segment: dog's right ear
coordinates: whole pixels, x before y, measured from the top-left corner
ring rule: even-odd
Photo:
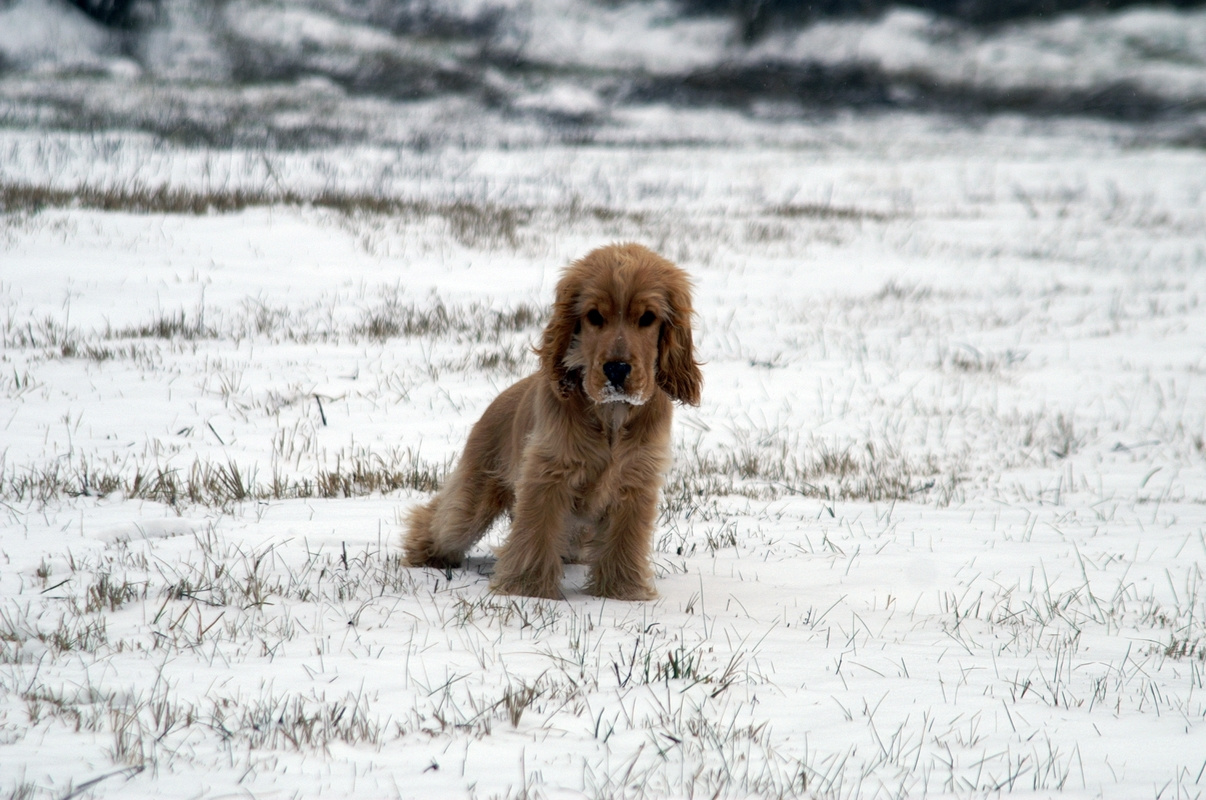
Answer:
[[[580,267],[576,264],[566,269],[556,287],[552,315],[543,332],[541,343],[535,350],[540,362],[541,371],[552,384],[555,392],[562,398],[568,397],[575,387],[575,383],[565,362],[568,351],[580,329],[579,300],[583,283]]]

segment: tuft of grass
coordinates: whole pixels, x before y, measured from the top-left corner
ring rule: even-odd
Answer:
[[[54,208],[69,208],[142,214],[176,214],[193,215],[238,213],[247,209],[274,206],[308,207],[330,210],[346,216],[369,215],[419,220],[438,218],[445,221],[452,236],[462,243],[471,246],[516,246],[520,228],[529,222],[534,212],[533,208],[459,200],[441,201],[407,199],[362,192],[341,192],[330,190],[309,194],[289,190],[253,189],[194,189],[178,187],[131,184],[120,186],[98,186],[85,184],[69,188],[23,183],[0,184],[0,213],[35,213]]]
[[[875,221],[886,221],[891,219],[893,215],[873,210],[840,206],[836,206],[826,203],[788,203],[773,206],[765,210],[767,214],[786,219],[808,219],[854,221],[870,220]]]
[[[503,333],[520,332],[534,327],[542,321],[544,312],[531,305],[521,304],[511,309],[495,310],[476,303],[465,307],[449,307],[437,298],[430,304],[421,306],[414,303],[404,303],[396,292],[385,297],[380,304],[363,312],[361,320],[352,329],[353,334],[377,340],[401,337],[441,338],[452,336],[471,342],[495,342]]]
[[[236,461],[214,462],[197,460],[186,470],[159,464],[116,465],[107,463],[99,465],[83,460],[75,464],[60,461],[0,472],[0,498],[9,502],[46,504],[60,497],[105,497],[118,492],[127,498],[160,502],[178,509],[188,505],[225,509],[251,501],[321,498],[349,498],[407,490],[430,492],[437,490],[449,465],[426,462],[410,449],[395,449],[383,454],[359,449],[345,457],[340,455],[333,469],[319,469],[313,477],[286,477],[275,471],[270,482],[257,481],[257,470],[240,466]]]
[[[115,611],[127,603],[136,600],[145,599],[147,595],[147,584],[131,583],[127,578],[118,583],[109,572],[100,572],[92,584],[87,587],[84,608],[85,614],[107,610]]]
[[[6,796],[7,800],[32,800],[39,789],[36,783],[22,781],[13,786]]]
[[[372,699],[364,696],[350,695],[335,701],[297,695],[277,696],[268,694],[249,704],[239,704],[239,710],[234,720],[229,720],[220,710],[222,704],[214,703],[214,727],[229,730],[250,749],[291,749],[301,751],[315,750],[327,752],[333,743],[379,745],[383,739],[386,725],[370,713]]]
[[[1193,639],[1187,636],[1179,637],[1174,635],[1163,649],[1163,653],[1166,657],[1176,659],[1191,659],[1206,662],[1206,639],[1199,638]]]
[[[55,719],[76,731],[98,732],[104,728],[104,709],[113,702],[113,695],[90,687],[69,690],[32,683],[19,694],[25,704],[30,723],[34,725],[44,719]]]
[[[106,618],[102,615],[86,618],[79,617],[69,618],[65,615],[59,621],[56,627],[48,631],[38,629],[34,633],[34,637],[45,645],[56,655],[72,652],[95,654],[109,642]]]
[[[514,343],[499,342],[509,335],[533,331],[543,323],[546,310],[528,302],[496,309],[484,304],[452,305],[435,296],[419,301],[405,301],[400,287],[382,287],[379,300],[361,310],[355,320],[336,320],[331,312],[320,307],[295,310],[270,306],[259,300],[245,300],[238,312],[222,315],[207,315],[204,305],[193,311],[160,311],[142,323],[87,331],[50,317],[10,318],[0,321],[0,342],[5,348],[43,351],[43,356],[96,361],[129,360],[156,369],[162,362],[163,343],[169,343],[169,350],[186,350],[188,344],[203,341],[241,342],[249,337],[295,343],[358,341],[364,339],[383,341],[397,337],[435,339],[452,338],[462,342],[486,345],[498,349],[482,356],[484,368],[499,368],[523,360]],[[0,375],[0,390],[16,398],[38,384],[28,369],[23,372],[15,368],[12,374]],[[329,318],[316,325],[312,316],[323,313]]]
[[[7,374],[0,374],[0,389],[11,399],[15,399],[31,391],[39,385],[34,377],[27,369],[19,371],[14,367],[11,377]]]
[[[960,345],[959,348],[948,351],[942,359],[942,366],[959,372],[972,373],[997,374],[1008,368],[1025,360],[1028,354],[1010,349],[998,353],[982,351],[969,345]]]
[[[1026,431],[1022,443],[1024,447],[1029,448],[1037,446],[1045,448],[1046,453],[1059,460],[1065,459],[1074,454],[1082,447],[1086,437],[1076,432],[1075,425],[1072,417],[1061,412],[1052,420],[1042,420],[1042,431],[1034,421]]]
[[[172,313],[162,313],[145,323],[107,332],[106,339],[157,339],[194,341],[220,338],[217,330],[205,323],[203,309],[191,318],[182,310]]]
[[[621,644],[607,668],[614,677],[618,688],[623,689],[631,685],[644,685],[674,681],[684,683],[680,690],[702,684],[709,688],[709,698],[716,698],[736,683],[742,672],[744,656],[738,648],[723,664],[716,662],[713,646],[703,640],[691,646],[680,640],[671,647],[662,650],[657,633],[641,629],[630,639],[631,647],[627,652]]]
[[[407,450],[407,458],[399,457],[397,452],[389,462],[379,454],[359,453],[353,457],[350,464],[337,463],[334,469],[320,471],[315,482],[315,492],[319,497],[328,498],[361,496],[378,493],[383,494],[404,489],[426,492],[436,491],[441,486],[441,477],[447,468],[420,461]],[[309,487],[295,485],[294,490],[286,490],[286,495],[300,496]]]
[[[719,550],[727,548],[736,547],[738,542],[738,529],[735,521],[730,520],[716,529],[710,529],[705,532],[705,545],[713,555]]]
[[[800,449],[774,434],[718,451],[702,450],[697,442],[690,452],[677,457],[664,489],[667,514],[673,515],[687,512],[710,498],[727,495],[762,500],[798,495],[826,500],[860,500],[870,502],[916,499],[930,494],[941,504],[949,504],[961,479],[956,469],[944,468],[933,454],[919,458],[906,456],[890,446],[867,443],[860,447],[853,444],[839,446],[818,441]],[[725,545],[723,537],[708,545],[713,550]]]
[[[156,587],[162,601],[152,623],[164,643],[184,642],[222,634],[243,635],[242,629],[226,630],[215,628],[219,615],[228,610],[263,609],[280,601],[303,603],[322,601],[338,602],[392,595],[413,595],[415,574],[404,565],[401,552],[379,546],[351,554],[344,546],[339,553],[309,552],[301,564],[274,545],[248,550],[224,542],[208,532],[197,535],[197,556],[188,563],[155,565]],[[206,619],[198,615],[202,610],[224,609]],[[277,632],[292,639],[294,629]]]
[[[506,346],[506,347],[492,349],[474,354],[472,358],[472,368],[476,370],[491,371],[497,371],[509,374],[516,374],[522,369],[530,365],[527,351]]]
[[[508,685],[498,705],[504,709],[513,728],[517,728],[525,711],[532,706],[541,694],[538,682],[530,685],[521,681],[518,686]]]

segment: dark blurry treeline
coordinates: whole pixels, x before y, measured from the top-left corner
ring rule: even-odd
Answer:
[[[679,0],[683,7],[696,12],[732,14],[747,22],[806,21],[824,17],[876,16],[895,6],[919,9],[974,24],[990,24],[1019,19],[1048,17],[1071,11],[1109,11],[1137,5],[1156,5],[1179,8],[1197,7],[1206,4],[1206,0],[1165,0],[1159,3],[1148,0],[818,0],[814,2],[803,0]]]
[[[70,0],[78,7],[90,16],[102,23],[114,27],[121,27],[130,24],[136,18],[132,11],[136,4],[135,0]]]
[[[824,17],[876,16],[894,6],[916,8],[975,25],[990,25],[1019,19],[1048,17],[1070,11],[1109,11],[1135,5],[1153,5],[1151,1],[1137,0],[818,0],[811,2],[804,0],[678,0],[685,12],[732,15],[741,27],[747,40],[754,40],[777,25],[800,24]],[[150,18],[161,0],[70,0],[93,19],[114,27],[125,27]],[[431,12],[439,5],[438,0],[397,0],[398,12],[402,14]],[[1165,0],[1154,5],[1184,8],[1206,5],[1206,0]]]

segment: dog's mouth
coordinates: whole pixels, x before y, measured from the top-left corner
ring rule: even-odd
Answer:
[[[638,406],[645,404],[648,398],[619,389],[609,384],[605,384],[601,389],[596,402],[600,404],[615,403],[625,403],[629,405]]]

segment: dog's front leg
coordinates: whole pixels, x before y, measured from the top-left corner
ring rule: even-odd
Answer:
[[[586,591],[597,596],[633,601],[651,600],[657,597],[651,560],[653,530],[656,517],[657,480],[653,479],[650,485],[625,487],[612,507],[607,510],[593,555]]]
[[[498,558],[491,584],[492,591],[504,594],[521,595],[556,599],[563,597],[560,586],[563,569],[561,555],[564,548],[565,524],[571,504],[571,470],[557,465],[556,460],[536,446],[530,446],[525,456],[521,479],[516,487],[512,529],[506,541],[498,551]]]

